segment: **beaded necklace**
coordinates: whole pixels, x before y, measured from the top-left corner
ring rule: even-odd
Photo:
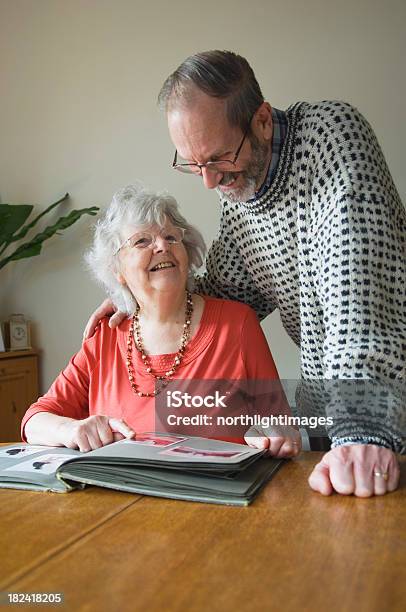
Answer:
[[[182,360],[185,349],[190,336],[190,332],[193,309],[193,302],[191,293],[187,291],[186,294],[185,320],[179,349],[176,354],[172,365],[163,377],[153,372],[149,358],[144,349],[139,318],[140,310],[139,304],[132,318],[132,323],[130,327],[127,342],[127,366],[129,381],[132,389],[135,394],[140,397],[154,397],[166,387]],[[139,388],[135,381],[135,375],[132,362],[132,354],[133,344],[140,353],[143,363],[146,370],[154,379],[160,382],[159,388],[156,387],[153,392],[142,392]]]

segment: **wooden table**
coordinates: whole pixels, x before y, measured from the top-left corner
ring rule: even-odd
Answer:
[[[406,461],[402,459],[402,478],[399,490],[384,497],[365,499],[335,495],[327,498],[312,492],[307,485],[307,477],[321,454],[308,452],[283,467],[249,508],[228,507],[145,497],[96,488],[65,494],[57,494],[0,490],[0,549],[1,553],[0,592],[64,592],[65,603],[54,608],[76,611],[220,611],[326,611],[389,612],[406,609],[406,535],[405,531]]]

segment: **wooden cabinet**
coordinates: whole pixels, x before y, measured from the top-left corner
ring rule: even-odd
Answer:
[[[38,397],[38,352],[30,350],[23,351],[9,351],[0,353],[0,442],[11,442],[20,441],[20,426],[23,415],[27,409]]]

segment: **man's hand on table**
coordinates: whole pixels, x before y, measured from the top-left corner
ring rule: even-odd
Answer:
[[[105,299],[101,305],[95,310],[89,319],[84,330],[83,339],[86,340],[92,336],[97,326],[102,318],[106,316],[110,316],[109,325],[112,328],[118,326],[124,318],[125,318],[126,314],[117,310],[113,303],[110,299]]]
[[[396,489],[398,485],[400,472],[396,455],[391,450],[381,446],[368,444],[352,444],[337,447],[326,453],[321,460],[314,468],[309,478],[310,487],[324,495],[329,495],[335,492],[346,495],[353,494],[358,497],[369,497],[375,495],[383,495]]]

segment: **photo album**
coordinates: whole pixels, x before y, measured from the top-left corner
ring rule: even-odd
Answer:
[[[264,457],[264,451],[252,448],[246,445],[211,439],[153,432],[138,434],[135,439],[125,439],[86,453],[64,447],[39,446],[20,443],[0,447],[0,487],[41,491],[66,492],[92,485],[140,494],[186,500],[232,505],[249,505],[261,488],[279,468],[284,461]]]

